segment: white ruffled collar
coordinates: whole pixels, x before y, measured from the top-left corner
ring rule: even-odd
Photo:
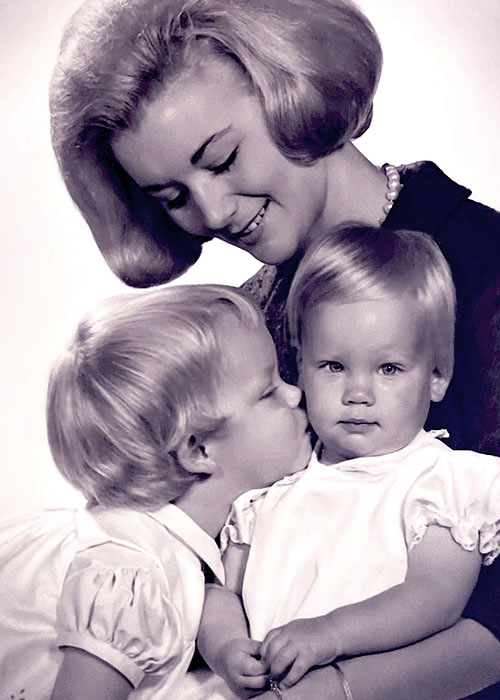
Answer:
[[[332,465],[327,465],[321,462],[320,457],[323,445],[318,441],[315,446],[308,469],[309,468],[334,469],[344,472],[356,472],[363,473],[368,475],[377,476],[386,471],[392,465],[399,464],[402,458],[416,449],[431,444],[437,439],[448,438],[449,434],[447,430],[443,429],[426,431],[421,429],[409,444],[398,450],[387,454],[349,459]]]

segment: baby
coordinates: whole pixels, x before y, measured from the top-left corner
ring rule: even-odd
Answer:
[[[437,246],[426,234],[351,226],[335,232],[312,245],[299,265],[289,297],[289,321],[310,422],[319,440],[307,470],[282,479],[270,488],[245,494],[236,501],[221,540],[225,548],[226,587],[214,586],[208,591],[198,643],[207,661],[237,695],[247,697],[266,686],[269,677],[275,694],[297,682],[310,667],[332,663],[336,658],[395,649],[447,628],[457,622],[473,589],[481,562],[489,565],[500,552],[500,458],[451,449],[442,442],[447,430],[425,432],[423,428],[431,401],[441,401],[452,376],[455,296],[449,267]],[[352,696],[346,678],[341,678],[347,699]]]
[[[72,343],[53,370],[48,391],[48,434],[55,462],[62,474],[86,496],[90,506],[84,510],[63,509],[19,516],[0,522],[0,670],[2,697],[35,700],[123,700],[130,695],[143,699],[187,697],[186,672],[192,657],[202,609],[207,569],[222,583],[225,575],[214,538],[221,529],[234,498],[248,489],[267,485],[306,465],[311,453],[305,414],[298,406],[301,391],[280,380],[274,346],[257,307],[234,289],[218,286],[177,286],[112,297],[81,322]],[[194,680],[191,696],[199,697]]]

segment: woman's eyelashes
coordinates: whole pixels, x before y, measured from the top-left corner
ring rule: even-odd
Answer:
[[[237,158],[238,154],[238,147],[235,147],[228,157],[221,163],[217,165],[207,168],[212,172],[216,174],[220,174],[229,171],[235,162]]]
[[[216,175],[218,175],[229,171],[237,159],[238,153],[238,147],[235,147],[228,157],[221,163],[213,166],[207,167],[208,170]],[[170,209],[177,209],[186,205],[188,197],[187,188],[182,188],[177,196],[172,199],[166,199],[166,206]]]
[[[164,200],[168,209],[176,209],[182,207],[186,204],[187,200],[187,192],[185,188],[183,188],[176,197],[172,199],[168,199]]]

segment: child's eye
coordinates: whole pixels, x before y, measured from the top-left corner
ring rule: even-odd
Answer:
[[[380,370],[381,374],[385,376],[394,376],[399,372],[401,371],[401,368],[394,364],[390,363],[383,363],[385,364],[381,365]]]
[[[270,398],[274,395],[276,391],[276,387],[273,387],[265,392],[262,396],[261,394],[260,400],[264,400]]]
[[[326,362],[321,365],[321,368],[325,368],[328,372],[333,373],[339,373],[343,371],[344,370],[344,366],[340,362],[336,361],[329,361],[331,362]]]
[[[225,161],[215,166],[210,167],[209,170],[216,174],[220,174],[229,171],[231,167],[235,162],[238,154],[238,147],[236,147],[231,153]]]

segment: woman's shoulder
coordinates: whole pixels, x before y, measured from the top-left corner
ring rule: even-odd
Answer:
[[[447,237],[453,237],[456,247],[456,236],[460,235],[460,241],[466,240],[470,234],[486,237],[494,230],[497,235],[500,230],[500,213],[490,207],[470,199],[472,190],[456,182],[446,174],[433,161],[422,161],[411,164],[399,166],[402,188],[396,201],[386,220],[385,225],[391,228],[406,227],[426,232],[434,236],[440,244],[446,242]],[[479,222],[482,230],[475,230]]]
[[[385,222],[388,228],[405,228],[422,231],[432,236],[440,246],[451,267],[457,286],[457,293],[459,297],[466,291],[478,293],[492,283],[498,284],[500,262],[500,213],[494,209],[471,199],[471,190],[457,183],[447,175],[432,161],[423,161],[399,167],[403,187]]]

